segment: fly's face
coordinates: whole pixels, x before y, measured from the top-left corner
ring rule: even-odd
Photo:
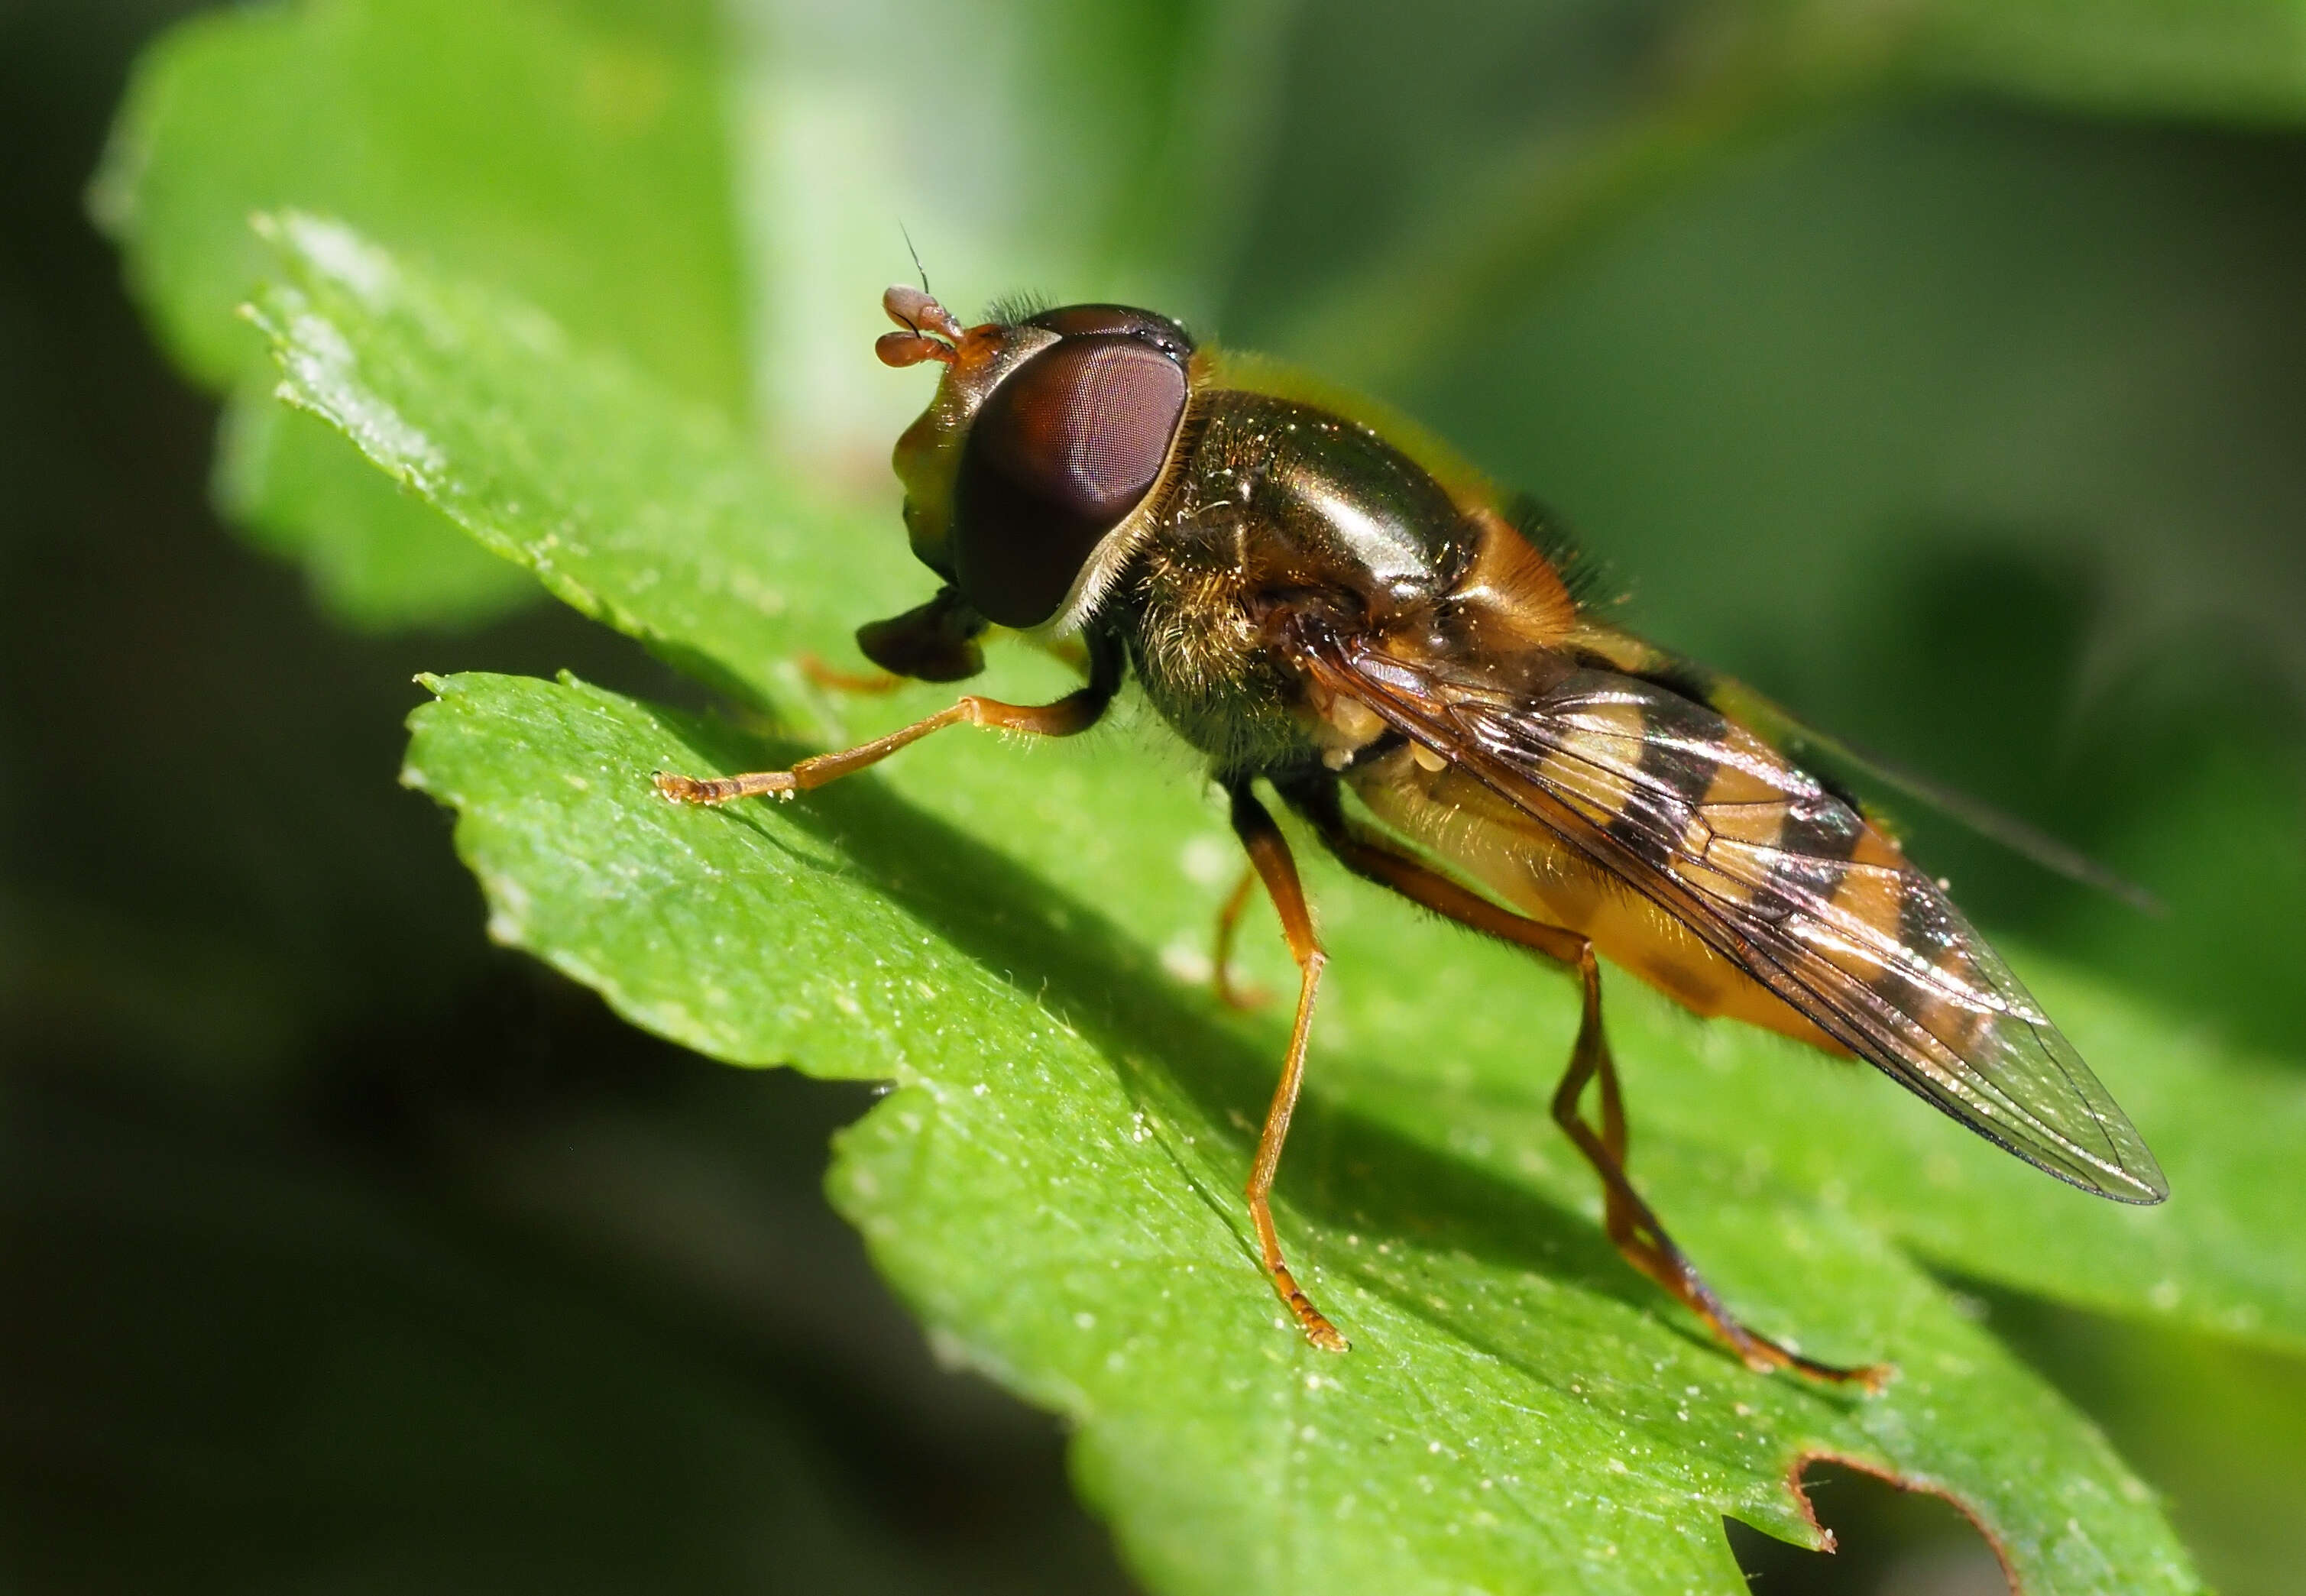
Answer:
[[[899,286],[884,294],[884,306],[903,330],[884,335],[875,347],[883,362],[898,367],[935,361],[945,367],[935,398],[899,440],[893,463],[906,490],[905,518],[916,556],[950,582],[969,610],[1002,627],[1031,628],[1070,619],[1097,550],[1154,494],[1181,428],[1188,399],[1191,340],[1175,322],[1148,312],[1100,304],[1064,307],[1011,323],[990,322],[966,329],[925,293]]]

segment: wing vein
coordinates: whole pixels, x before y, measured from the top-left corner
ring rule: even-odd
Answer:
[[[1841,1044],[1988,1139],[2063,1180],[2122,1201],[2158,1202],[2167,1187],[2145,1143],[2061,1032],[1941,889],[1850,807],[1759,738],[1713,710],[1647,680],[1599,670],[1569,669],[1540,692],[1516,691],[1458,661],[1407,661],[1355,638],[1300,637],[1302,661],[1324,690],[1355,697],[1396,730],[1449,760],[1606,872],[1643,894]]]

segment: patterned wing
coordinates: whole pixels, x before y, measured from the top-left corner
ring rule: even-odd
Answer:
[[[1305,663],[1324,689],[1357,699],[1410,739],[1442,755],[1670,914],[1849,1048],[1988,1139],[2063,1180],[2119,1201],[2152,1204],[2168,1195],[2163,1175],[2135,1129],[2029,994],[1936,884],[1875,828],[1747,730],[1668,688],[1606,670],[1576,670],[1536,692],[1512,691],[1453,663],[1404,661],[1354,640],[1324,638],[1306,645]]]
[[[2154,894],[2039,828],[1969,795],[1873,755],[1808,722],[1741,681],[1658,647],[1634,635],[1610,627],[1588,626],[1582,639],[1584,649],[1609,666],[1717,709],[1789,758],[1828,778],[1841,777],[1866,793],[1882,790],[1920,804],[2054,873],[2107,893],[2149,915],[2162,916],[2167,909]]]

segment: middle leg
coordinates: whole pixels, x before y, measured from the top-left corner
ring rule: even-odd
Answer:
[[[1259,880],[1256,866],[1248,863],[1221,906],[1217,919],[1212,951],[1212,984],[1217,999],[1227,1007],[1244,1011],[1260,1008],[1271,995],[1259,986],[1238,985],[1233,976],[1233,958],[1241,920]]]

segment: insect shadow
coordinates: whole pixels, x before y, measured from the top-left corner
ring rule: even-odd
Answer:
[[[1068,894],[1018,862],[867,778],[852,778],[775,806],[773,820],[758,802],[697,815],[699,823],[745,824],[803,868],[850,871],[995,975],[1087,1037],[1115,1069],[1131,1096],[1157,1115],[1162,1100],[1179,1092],[1234,1145],[1234,1162],[1243,1174],[1282,1054],[1273,1022],[1233,1020],[1166,973],[1146,948],[1097,909]],[[1346,1063],[1334,1047],[1314,1060],[1280,1187],[1294,1208],[1337,1236],[1350,1231],[1364,1238],[1360,1248],[1327,1247],[1321,1264],[1505,1361],[1558,1382],[1567,1370],[1533,1367],[1532,1353],[1495,1313],[1429,1302],[1408,1278],[1416,1267],[1372,1256],[1379,1242],[1397,1242],[1427,1257],[1462,1253],[1483,1267],[1528,1273],[1656,1315],[1659,1297],[1588,1217],[1543,1195],[1434,1151],[1381,1121],[1335,1102],[1320,1090],[1323,1069]],[[773,768],[811,751],[784,738],[758,738],[717,721],[658,711],[704,760],[722,769]],[[1233,1230],[1243,1255],[1242,1290],[1260,1291],[1256,1248],[1237,1186],[1210,1185],[1180,1159],[1176,1166]],[[1742,1373],[1736,1361],[1698,1326],[1657,1317],[1692,1347]],[[788,827],[808,834],[841,856],[837,866],[792,839]],[[1839,1410],[1857,1397],[1805,1385],[1803,1393]],[[1549,1080],[1559,1061],[1532,1057],[1531,1070]],[[1533,963],[1530,979],[1559,978]],[[1332,966],[1332,976],[1353,980],[1357,972]]]

